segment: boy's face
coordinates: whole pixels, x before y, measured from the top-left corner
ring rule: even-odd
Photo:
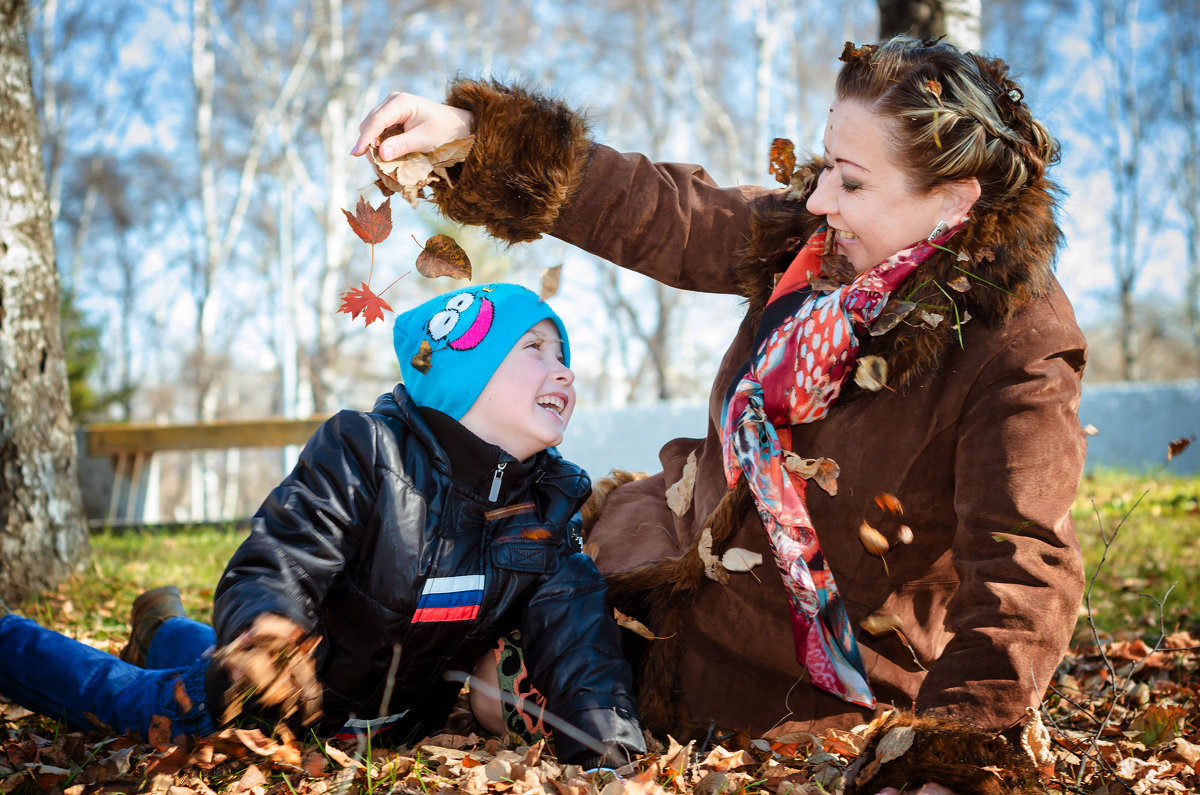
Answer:
[[[482,392],[461,420],[462,424],[482,439],[499,446],[518,460],[523,460],[547,448],[560,444],[575,405],[574,373],[562,363],[562,347],[557,328],[551,320],[543,319],[521,337],[496,370]]]

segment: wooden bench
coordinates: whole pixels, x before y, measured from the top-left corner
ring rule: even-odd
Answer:
[[[193,424],[105,423],[85,425],[80,429],[80,468],[81,482],[86,492],[89,478],[95,487],[103,488],[102,481],[107,480],[110,487],[107,510],[101,518],[94,508],[88,510],[89,522],[110,525],[142,521],[146,491],[145,475],[154,454],[161,451],[190,451],[253,447],[279,447],[304,444],[326,418],[291,419],[273,417],[253,420],[224,420]],[[105,462],[111,467],[111,476],[97,470],[96,461]]]

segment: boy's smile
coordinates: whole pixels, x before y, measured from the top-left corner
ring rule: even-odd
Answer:
[[[547,448],[560,444],[575,405],[574,373],[562,363],[562,345],[556,325],[548,318],[535,325],[520,338],[496,370],[477,399],[461,420],[462,424],[482,439],[499,446],[515,458],[523,460]]]

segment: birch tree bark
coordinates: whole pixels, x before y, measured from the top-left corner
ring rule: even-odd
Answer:
[[[981,46],[981,0],[878,0],[880,15],[880,38],[886,39],[899,34],[906,34],[919,38],[932,38],[944,37],[955,45],[968,50],[978,50]]]
[[[40,142],[27,42],[27,0],[0,0],[0,161],[0,594],[18,598],[51,587],[73,571],[89,551],[76,470],[76,456],[59,319],[59,285],[55,269],[51,217],[40,151]]]

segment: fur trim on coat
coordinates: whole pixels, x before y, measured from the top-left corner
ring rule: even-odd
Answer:
[[[435,199],[443,214],[458,223],[484,226],[492,236],[509,243],[532,241],[550,229],[562,206],[579,190],[591,145],[585,120],[563,104],[530,91],[493,82],[462,81],[452,84],[446,103],[475,113],[475,145],[463,164],[451,173],[451,183],[439,182],[432,185]]]

